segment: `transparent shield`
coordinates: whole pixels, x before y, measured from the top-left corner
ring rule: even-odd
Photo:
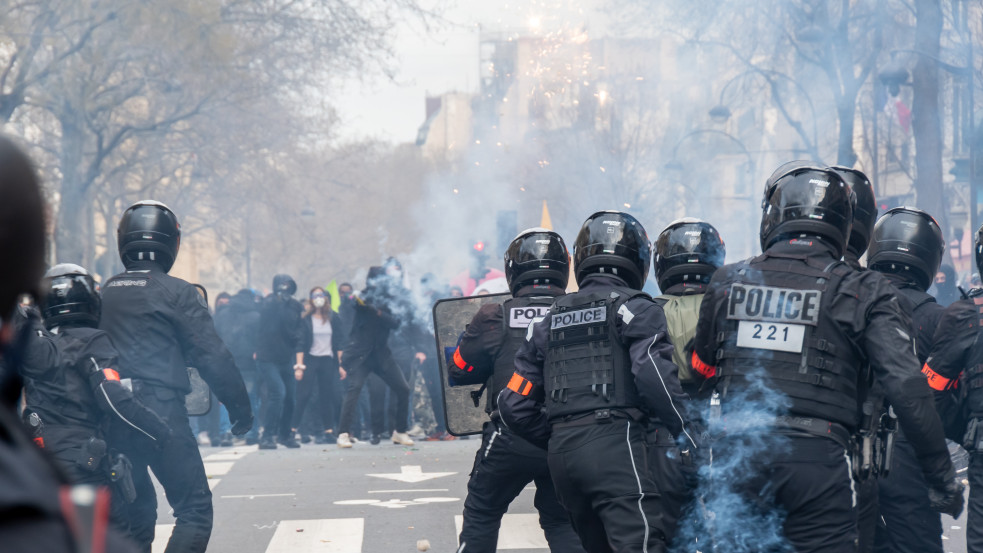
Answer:
[[[185,404],[189,416],[199,416],[207,414],[211,408],[211,394],[207,383],[204,381],[195,368],[188,368],[188,374],[191,385],[191,392],[186,395],[185,400]]]
[[[483,423],[490,419],[485,411],[486,394],[492,392],[486,389],[476,403],[475,397],[482,386],[478,385],[450,386],[448,382],[448,359],[453,353],[459,337],[474,316],[482,306],[488,303],[501,304],[512,297],[510,293],[459,298],[452,298],[437,301],[433,308],[434,326],[441,380],[442,400],[448,432],[453,435],[460,436],[481,433]]]

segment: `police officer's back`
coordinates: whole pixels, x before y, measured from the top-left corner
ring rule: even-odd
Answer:
[[[919,363],[925,362],[932,348],[933,338],[944,309],[927,292],[940,266],[944,249],[944,242],[939,224],[928,214],[915,208],[900,207],[889,210],[876,223],[868,252],[868,265],[870,269],[884,274],[896,289],[901,305],[910,314],[912,322],[911,333]],[[880,515],[885,524],[877,536],[878,547],[885,547],[896,553],[913,552],[926,553],[942,551],[942,526],[940,514],[931,508],[928,496],[929,487],[921,473],[913,448],[902,431],[897,438],[888,475],[879,479]]]
[[[697,412],[706,406],[709,397],[698,390],[702,381],[690,373],[689,360],[700,310],[711,275],[724,263],[726,252],[724,243],[716,229],[708,223],[694,218],[684,218],[671,222],[656,238],[653,264],[657,281],[662,294],[654,299],[664,311],[670,338],[674,346],[673,361],[678,368],[680,385],[693,402],[690,409]],[[648,431],[650,473],[661,493],[665,507],[665,529],[670,541],[674,538],[678,523],[692,497],[691,486],[698,470],[692,458],[683,458],[673,437],[661,424],[651,424]]]
[[[695,371],[714,380],[721,397],[722,426],[730,432],[717,446],[752,468],[744,474],[732,474],[738,495],[757,503],[763,496],[784,513],[783,535],[797,551],[855,551],[857,538],[850,451],[851,436],[858,426],[858,389],[865,360],[869,362],[917,452],[919,464],[932,488],[941,494],[936,507],[958,511],[962,501],[926,380],[920,375],[909,332],[910,324],[889,282],[876,272],[856,272],[840,261],[849,235],[854,203],[848,187],[835,172],[806,165],[773,174],[766,189],[761,226],[762,255],[745,262],[724,266],[714,276],[702,308],[692,361]]]
[[[483,306],[470,321],[448,368],[448,377],[454,385],[485,384],[486,410],[491,420],[483,425],[482,439],[468,485],[468,495],[465,501],[459,552],[496,552],[501,520],[509,505],[530,482],[535,482],[536,490],[535,505],[540,514],[540,522],[552,551],[582,551],[579,539],[571,526],[569,516],[558,502],[547,464],[546,450],[514,434],[501,421],[498,411],[498,396],[505,389],[514,372],[515,354],[524,342],[528,327],[532,321],[547,315],[554,300],[564,294],[569,274],[569,254],[561,237],[555,232],[539,228],[523,230],[510,244],[505,253],[505,272],[513,297],[502,304],[490,303]]]
[[[31,429],[36,443],[51,455],[64,473],[76,483],[108,486],[114,484],[112,507],[115,519],[120,519],[126,504],[134,500],[127,460],[114,451],[121,438],[146,440],[154,447],[163,448],[172,433],[164,421],[137,401],[121,383],[116,370],[117,352],[107,334],[97,328],[101,309],[98,293],[91,277],[83,268],[72,264],[60,264],[48,271],[43,288],[46,292],[41,302],[45,328],[41,328],[32,317],[23,323],[33,325],[29,345],[21,370],[25,380],[25,421]]]
[[[643,227],[633,216],[618,212],[597,212],[583,224],[574,246],[575,273],[580,290],[557,299],[545,320],[532,325],[515,361],[515,373],[498,401],[500,411],[509,428],[534,443],[548,445],[548,462],[560,502],[571,514],[574,525],[587,551],[662,551],[666,548],[663,510],[656,486],[648,473],[645,451],[645,426],[652,417],[691,447],[695,447],[687,426],[683,394],[671,359],[673,350],[662,309],[640,289],[646,280],[650,263],[650,245]]]
[[[104,286],[102,327],[111,337],[120,353],[118,370],[121,377],[130,379],[136,396],[170,425],[174,435],[171,445],[162,452],[152,451],[143,444],[130,442],[124,452],[133,460],[137,498],[129,512],[135,539],[148,550],[153,539],[156,516],[156,494],[146,469],[149,465],[165,490],[177,520],[166,551],[183,552],[205,551],[212,525],[211,496],[197,444],[191,431],[183,398],[191,389],[187,367],[194,366],[229,412],[233,433],[242,434],[252,425],[252,415],[244,384],[232,357],[216,333],[206,302],[193,285],[167,274],[178,252],[180,241],[180,229],[174,214],[160,202],[141,201],[128,208],[122,217],[118,229],[119,251],[126,271],[110,279]]]

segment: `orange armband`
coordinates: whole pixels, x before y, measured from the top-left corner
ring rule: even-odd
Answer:
[[[523,396],[528,396],[531,392],[533,388],[532,382],[518,374],[514,372],[507,386],[507,388]]]

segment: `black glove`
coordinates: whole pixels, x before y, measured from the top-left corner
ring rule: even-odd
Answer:
[[[965,486],[954,478],[946,482],[944,487],[931,486],[929,490],[929,496],[931,507],[935,511],[947,514],[954,518],[958,518],[963,511],[965,498],[964,495]]]
[[[231,433],[236,436],[241,436],[248,432],[253,427],[253,417],[251,413],[248,413],[245,417],[239,418],[231,422]]]

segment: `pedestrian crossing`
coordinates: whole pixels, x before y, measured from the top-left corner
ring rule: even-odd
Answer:
[[[365,518],[338,518],[334,519],[286,520],[279,521],[275,531],[264,553],[291,553],[311,551],[322,553],[363,553],[363,538],[365,530]],[[548,550],[548,546],[538,520],[538,514],[505,514],[499,534],[498,551],[524,550],[522,551]],[[163,553],[164,549],[173,529],[173,525],[157,525],[155,541],[151,553]],[[463,517],[457,514],[454,518],[455,530],[455,541],[461,530]]]

